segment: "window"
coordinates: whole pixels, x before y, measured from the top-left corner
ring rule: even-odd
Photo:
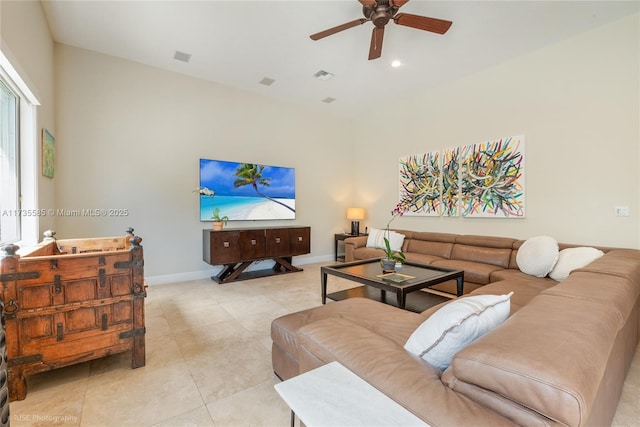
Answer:
[[[40,103],[8,60],[4,53],[0,51],[0,244],[16,243],[23,247],[34,245],[38,242],[39,228],[39,219],[37,215],[24,215],[37,212],[38,150],[36,124],[36,108]]]
[[[19,196],[20,192],[19,167],[19,136],[18,132],[19,126],[19,96],[8,87],[6,83],[0,80],[0,180],[1,184],[0,191],[0,243],[4,244],[20,240],[20,205]]]

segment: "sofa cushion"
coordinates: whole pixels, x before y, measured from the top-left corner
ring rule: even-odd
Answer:
[[[547,236],[538,236],[526,240],[519,248],[517,254],[516,259],[519,269],[525,273],[531,275],[538,277],[545,277],[553,268],[558,259],[559,253],[558,242],[554,239]]]
[[[490,278],[490,282],[494,282],[502,280],[512,279],[531,280],[547,282],[552,286],[558,283],[548,277],[536,277],[525,273],[518,269],[508,268],[510,269],[503,269],[497,270],[492,272]]]
[[[297,330],[308,324],[331,318],[335,319],[342,318],[347,319],[395,342],[400,346],[404,345],[406,340],[419,324],[424,321],[424,316],[417,313],[403,310],[365,298],[351,298],[344,300],[285,315],[277,318],[271,322],[272,354],[272,364],[275,372],[282,379],[287,379],[300,373],[298,364],[299,356],[299,345],[297,337]]]
[[[503,269],[501,267],[491,264],[462,260],[443,260],[436,260],[431,263],[436,266],[460,270],[464,270],[464,279],[465,283],[470,282],[483,285],[490,283],[490,278],[493,272],[501,270]]]
[[[299,329],[298,334],[300,342],[300,368],[302,373],[330,362],[337,361],[376,388],[415,414],[429,425],[436,426],[458,426],[469,425],[470,420],[482,420],[482,424],[494,427],[513,426],[513,423],[502,416],[465,397],[443,385],[440,379],[441,371],[406,351],[403,347],[378,334],[347,319],[335,318],[314,322]],[[402,311],[394,307],[397,312]]]
[[[443,258],[449,258],[455,241],[455,235],[443,233],[415,232],[410,239],[406,239],[407,245],[406,252],[433,255]]]
[[[346,262],[357,260],[362,260],[374,258],[381,258],[385,256],[384,250],[376,248],[370,247],[361,247],[353,250],[353,259],[345,258]]]
[[[391,250],[396,251],[401,250],[405,239],[405,235],[395,232],[395,231],[383,229],[384,230],[372,228],[369,232],[369,235],[367,239],[367,247],[372,248],[385,248],[384,238],[386,237],[389,241],[390,246]]]
[[[469,261],[491,265],[503,268],[508,268],[510,257],[512,251],[511,248],[496,248],[492,247],[478,246],[456,243],[453,248],[451,254],[451,259],[456,260]]]
[[[507,237],[488,236],[478,235],[457,235],[455,240],[457,244],[461,244],[465,245],[482,247],[504,249],[511,249],[516,241],[515,239]]]
[[[431,264],[437,261],[446,259],[439,256],[413,252],[405,252],[406,261],[409,262],[423,264]]]
[[[429,291],[433,290],[445,293],[453,296],[457,295],[457,280],[451,280],[446,282],[429,287]],[[465,295],[469,294],[475,290],[480,288],[487,284],[480,284],[472,282],[465,280],[464,285],[463,294]],[[465,277],[466,280],[466,274]]]
[[[556,285],[555,281],[548,279],[534,278],[528,275],[529,279],[513,278],[497,281],[480,287],[471,293],[471,295],[484,295],[488,294],[495,295],[500,295],[509,293],[513,293],[510,299],[510,315],[512,315],[525,305],[533,298],[542,292]]]
[[[449,366],[454,355],[475,340],[500,324],[509,317],[510,307],[509,301],[512,293],[504,295],[483,295],[463,297],[449,303],[441,308],[432,315],[413,332],[404,346],[406,350],[419,356],[432,365],[444,371]]]
[[[544,291],[543,294],[559,296],[572,299],[576,299],[587,300],[602,303],[616,315],[620,328],[628,320],[640,294],[640,288],[635,284],[626,278],[614,276],[604,276],[599,273],[576,271],[567,279]]]
[[[364,298],[350,298],[332,303],[285,315],[275,319],[271,325],[271,337],[273,341],[286,349],[289,353],[296,355],[298,350],[297,346],[296,331],[303,326],[327,318],[346,318],[393,340],[402,346],[414,329],[425,319],[418,314],[404,310],[399,310],[395,307]]]
[[[569,248],[561,250],[557,261],[555,265],[549,274],[550,278],[556,281],[561,281],[567,278],[572,271],[576,269],[581,268],[604,255],[604,252],[598,249],[590,247],[577,247],[575,248]]]
[[[630,249],[617,249],[606,252],[606,255],[597,259],[586,266],[577,270],[583,272],[590,272],[599,273],[621,277],[628,279],[640,287],[640,263],[638,263],[638,250]]]

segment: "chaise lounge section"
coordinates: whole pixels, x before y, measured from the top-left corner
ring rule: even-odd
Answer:
[[[417,314],[363,298],[348,299],[280,317],[272,322],[273,369],[280,378],[286,379],[333,361],[339,362],[432,426],[470,425],[585,426],[611,425],[625,378],[638,345],[640,326],[640,250],[601,248],[604,255],[573,271],[561,281],[525,274],[517,267],[518,252],[525,241],[500,237],[402,231],[406,236],[403,248],[408,260],[465,270],[465,291],[471,297],[479,295],[504,295],[512,292],[508,319],[455,354],[447,368],[440,370],[404,348],[407,341],[417,328],[452,300]],[[366,237],[347,239],[347,260],[354,260],[380,256],[375,248],[366,248]],[[442,290],[452,292],[448,283]],[[577,247],[564,244],[559,249]]]

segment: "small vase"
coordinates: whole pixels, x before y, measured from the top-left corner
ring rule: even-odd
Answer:
[[[211,224],[213,225],[213,230],[216,231],[221,231],[223,228],[224,222],[222,221],[215,221]]]
[[[382,260],[381,258],[381,264],[383,272],[383,273],[390,272],[394,272],[395,270],[395,260],[383,258]]]

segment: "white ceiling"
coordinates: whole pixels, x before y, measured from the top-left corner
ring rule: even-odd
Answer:
[[[638,11],[640,1],[432,1],[410,0],[400,11],[454,21],[451,29],[444,36],[390,23],[386,27],[381,59],[367,60],[372,26],[370,22],[313,42],[308,35],[362,17],[362,6],[357,0],[227,1],[120,1],[42,0],[43,6],[55,41],[165,69],[349,117],[376,114],[376,101],[403,96],[480,70]],[[332,80],[318,81],[312,76],[321,69],[336,74]],[[172,59],[176,50],[191,54],[191,62],[185,63]],[[276,79],[270,87],[258,83],[264,77]],[[405,65],[392,69],[390,62],[397,58]],[[320,102],[327,97],[337,98],[331,105]]]

